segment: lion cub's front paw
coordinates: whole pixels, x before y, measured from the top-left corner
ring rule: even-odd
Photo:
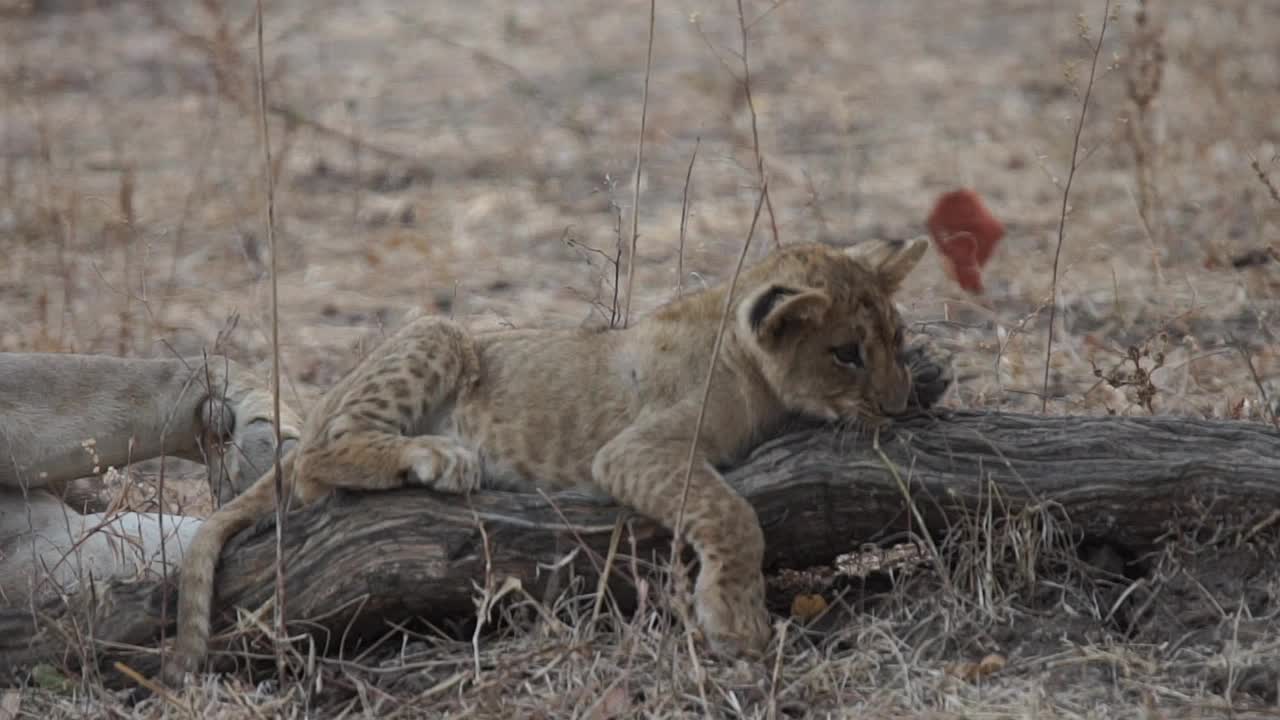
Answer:
[[[479,488],[482,474],[480,459],[476,451],[456,443],[446,441],[442,442],[437,438],[422,438],[422,444],[409,451],[406,458],[406,485],[427,487],[441,491],[461,494]]]
[[[906,365],[911,372],[912,380],[912,389],[908,406],[912,409],[928,409],[937,403],[943,397],[954,381],[951,354],[938,347],[927,336],[921,335],[914,338],[904,352]]]
[[[715,577],[704,583],[700,577],[695,594],[695,607],[697,616],[711,650],[716,654],[735,659],[759,659],[763,657],[772,636],[769,614],[765,607],[763,576],[744,583],[715,582]]]

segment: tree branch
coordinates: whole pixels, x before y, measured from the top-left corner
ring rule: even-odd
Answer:
[[[1006,413],[958,412],[904,419],[874,440],[824,428],[800,428],[764,445],[726,476],[755,506],[767,538],[766,569],[799,568],[827,562],[862,543],[906,530],[921,531],[917,517],[938,537],[996,499],[1009,514],[1053,505],[1079,534],[1141,551],[1152,548],[1180,516],[1248,525],[1248,516],[1280,506],[1280,438],[1265,425],[1177,418],[1059,417]],[[290,620],[319,630],[320,639],[384,631],[386,622],[417,616],[438,620],[474,616],[473,583],[484,584],[485,552],[477,520],[485,526],[492,570],[500,578],[515,576],[536,598],[551,578],[545,567],[580,547],[568,565],[590,582],[598,576],[619,508],[578,496],[481,492],[467,498],[407,489],[376,493],[343,493],[292,514],[284,538]],[[233,606],[256,608],[271,598],[275,551],[274,526],[269,518],[236,536],[225,550],[218,574],[218,606],[225,611],[214,623],[226,627]],[[93,624],[77,619],[81,627],[98,627],[101,656],[122,654],[100,641],[147,646],[159,635],[160,587],[157,581],[100,585]],[[82,617],[89,600],[79,599],[80,608],[46,607],[46,629],[40,632],[28,611],[0,611],[0,668],[66,656],[67,645],[47,623]],[[648,520],[632,515],[628,525],[642,559],[665,559],[670,534]],[[629,578],[612,577],[609,588],[624,607],[633,599]],[[886,460],[894,464],[919,515],[913,513]],[[155,655],[136,656],[129,661],[140,670],[150,669]]]

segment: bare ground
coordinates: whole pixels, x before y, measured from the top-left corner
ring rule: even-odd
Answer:
[[[1138,584],[1082,566],[1047,519],[994,519],[996,528],[959,537],[946,565],[889,563],[891,576],[774,578],[781,621],[797,588],[822,591],[832,609],[810,624],[796,617],[769,668],[701,664],[669,622],[662,591],[637,616],[591,618],[593,589],[555,600],[550,621],[526,598],[508,610],[512,620],[472,647],[469,628],[396,632],[355,659],[305,658],[283,689],[246,670],[163,700],[132,705],[84,676],[0,695],[0,717],[96,715],[577,717],[742,715],[754,717],[1236,717],[1276,715],[1280,644],[1278,547],[1243,528],[1213,528],[1175,540]],[[287,398],[303,409],[383,330],[416,304],[483,326],[600,323],[612,304],[617,237],[630,235],[649,5],[643,2],[460,2],[268,2],[266,47],[276,179],[283,384]],[[270,326],[260,149],[253,101],[250,3],[13,1],[1,3],[0,351],[56,350],[146,356],[216,349],[268,372]],[[750,85],[773,210],[752,242],[759,253],[776,243],[918,235],[938,193],[972,186],[1009,229],[978,300],[952,285],[931,255],[902,296],[909,315],[956,352],[960,379],[949,406],[1040,409],[1053,259],[1075,132],[1103,2],[799,0],[779,5],[748,1]],[[1233,270],[1231,258],[1280,247],[1280,7],[1268,2],[1160,3],[1145,32],[1131,3],[1117,4],[1103,44],[1066,218],[1047,402],[1049,413],[1153,413],[1266,420],[1280,388],[1275,315],[1280,309],[1280,261]],[[727,278],[759,192],[734,2],[658,4],[640,196],[635,313],[668,299],[676,289]],[[1139,591],[1151,597],[1139,617],[1115,618],[1116,599]],[[695,145],[686,246],[678,250],[682,194]],[[173,501],[202,514],[209,502],[190,490]],[[247,656],[271,652],[261,634],[247,633]]]

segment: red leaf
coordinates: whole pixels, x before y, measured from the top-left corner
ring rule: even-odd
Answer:
[[[981,276],[982,267],[986,264],[1004,233],[1003,225],[987,210],[978,194],[967,188],[946,193],[939,197],[927,221],[927,227],[934,243],[944,260],[944,268],[950,277],[967,291],[977,294],[984,292]]]

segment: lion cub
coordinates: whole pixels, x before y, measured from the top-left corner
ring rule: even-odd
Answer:
[[[626,330],[519,330],[470,334],[453,322],[436,318],[416,319],[385,340],[322,398],[283,467],[295,498],[306,504],[339,487],[366,489],[418,486],[461,493],[484,487],[517,490],[595,488],[671,529],[677,518],[692,436],[728,284],[676,299]],[[696,616],[713,648],[728,655],[759,655],[771,639],[762,572],[764,538],[754,510],[714,469],[737,462],[791,415],[877,424],[906,409],[914,391],[901,318],[891,298],[928,247],[923,238],[909,241],[873,241],[842,250],[818,244],[789,245],[741,273],[707,405],[684,516],[684,534],[701,561],[695,592]],[[202,662],[207,650],[215,569],[224,543],[235,533],[273,510],[273,477],[270,472],[203,523],[188,551],[181,574],[177,642],[162,679],[175,686]],[[916,402],[926,406],[939,398],[949,381],[936,365],[926,368]]]

